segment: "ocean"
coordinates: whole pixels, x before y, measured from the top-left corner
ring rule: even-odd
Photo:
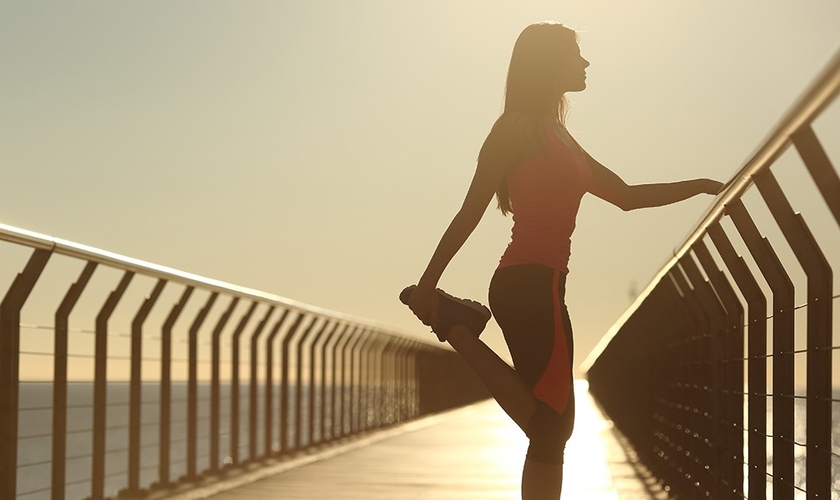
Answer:
[[[51,472],[52,434],[52,383],[21,383],[19,397],[18,500],[48,500]],[[68,390],[66,487],[66,500],[80,500],[90,495],[91,483],[92,419],[93,383],[69,383]],[[107,388],[107,415],[105,489],[106,496],[116,496],[128,483],[128,454],[129,384],[111,382]],[[158,384],[142,385],[140,488],[147,488],[158,481],[160,401]],[[176,481],[186,474],[187,440],[187,383],[173,381],[171,392],[170,481]],[[210,430],[210,383],[200,383],[198,387],[197,448],[197,473],[209,468]],[[230,432],[230,385],[220,385],[220,403],[219,464],[232,464]],[[249,387],[247,383],[240,385],[240,398],[239,460],[244,461],[249,455]],[[257,456],[265,455],[264,385],[260,385],[257,409]],[[304,410],[301,426],[301,445],[308,444],[310,437],[308,426],[308,391],[304,385],[301,405]],[[272,451],[280,450],[280,425],[275,420],[272,432]],[[274,386],[272,401],[274,415],[280,415],[280,389]],[[295,388],[289,387],[289,412],[294,416]],[[294,417],[286,423],[290,443],[294,438],[295,431]],[[326,421],[331,422],[331,406],[329,402],[325,409]],[[313,438],[320,441],[320,428],[316,425]],[[372,422],[376,417],[370,409],[365,418]],[[349,417],[345,416],[345,430],[349,432]],[[315,411],[320,414],[320,404],[316,398]],[[327,438],[332,430],[328,423]]]

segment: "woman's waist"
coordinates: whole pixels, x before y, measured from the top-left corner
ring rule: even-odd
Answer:
[[[499,264],[499,268],[522,264],[537,264],[560,270],[564,272],[568,272],[568,264],[571,253],[571,247],[570,242],[567,238],[566,242],[558,241],[553,244],[545,244],[545,242],[538,244],[528,244],[528,242],[511,242],[501,257]]]
[[[520,222],[515,222],[511,231],[511,243],[541,241],[550,244],[562,241],[569,241],[575,229],[575,222],[567,223],[550,223],[532,222],[528,223]]]

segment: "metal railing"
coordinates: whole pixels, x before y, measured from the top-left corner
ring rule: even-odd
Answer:
[[[840,93],[840,53],[836,53],[817,79],[765,140],[682,245],[597,346],[584,365],[593,395],[637,450],[639,457],[673,496],[680,498],[840,498],[840,400],[832,392],[832,366],[840,361],[834,353],[840,348],[840,325],[833,314],[840,312],[840,285],[833,279],[832,264],[837,267],[840,247],[836,244],[840,222],[840,180],[812,126]],[[813,234],[801,213],[795,213],[788,198],[800,190],[776,180],[779,169],[793,179],[804,178],[802,164],[816,183],[802,201],[824,215],[823,230]],[[802,160],[785,155],[792,144]],[[829,140],[836,144],[840,137],[833,135]]]
[[[13,278],[0,306],[0,499],[138,498],[313,447],[487,397],[479,381],[455,353],[401,334],[385,326],[256,291],[0,224],[0,240],[15,245],[1,245],[0,270],[19,264],[24,268]]]

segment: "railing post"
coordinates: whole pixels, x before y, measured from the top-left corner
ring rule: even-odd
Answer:
[[[354,414],[356,407],[357,400],[356,385],[356,353],[358,352],[359,346],[365,338],[367,332],[367,328],[361,328],[356,332],[356,336],[348,346],[348,353],[350,358],[350,362],[348,368],[348,373],[349,382],[347,385],[347,397],[346,401],[347,407],[347,432],[352,435],[357,431],[353,427]]]
[[[415,342],[405,338],[405,344],[403,361],[402,366],[403,372],[402,376],[404,381],[404,388],[403,419],[408,420],[413,418],[414,380],[412,370]]]
[[[65,496],[67,426],[67,387],[69,316],[76,304],[97,266],[96,262],[87,262],[76,282],[72,284],[61,303],[55,315],[53,414],[52,466],[52,475],[51,500],[64,500]]]
[[[710,226],[708,232],[723,261],[746,300],[748,309],[748,427],[748,465],[749,469],[748,488],[748,495],[758,498],[766,498],[767,469],[766,432],[767,415],[766,395],[766,357],[767,351],[766,334],[766,300],[761,289],[743,259],[737,253],[720,225],[717,223]]]
[[[402,343],[400,338],[395,338],[390,350],[388,358],[388,392],[390,404],[390,409],[389,414],[390,420],[389,424],[395,424],[399,422],[399,357]]]
[[[380,427],[387,424],[388,388],[388,372],[387,361],[390,349],[391,349],[393,340],[389,336],[381,345],[377,352],[376,363],[376,378],[377,382],[376,399],[376,418],[377,426]]]
[[[677,382],[670,382],[672,402],[656,397],[652,389],[646,394],[645,388],[655,380],[645,380],[641,385],[634,381],[629,388],[626,383],[620,388],[612,388],[612,392],[619,395],[622,406],[635,407],[630,399],[649,400],[658,403],[655,412],[661,413],[661,417],[654,419],[651,446],[636,446],[640,453],[654,459],[653,467],[677,493],[689,496],[697,495],[697,488],[705,487],[710,480],[704,466],[712,461],[711,451],[708,445],[709,426],[706,417],[708,402],[706,373],[702,370],[704,362],[694,360],[703,359],[698,312],[694,311],[695,304],[686,297],[689,291],[684,283],[680,288],[669,273],[650,293],[638,310],[641,317],[632,323],[631,331],[637,334],[658,329],[668,320],[659,322],[654,317],[657,312],[672,320],[674,326],[671,341],[666,343],[666,348],[671,347],[676,351],[671,361],[666,357],[658,361],[656,356],[645,356],[642,361],[653,362],[662,367],[663,377]],[[675,459],[672,455],[670,435],[683,414],[685,433],[676,433],[677,445],[682,444],[683,449],[691,449],[697,465],[702,470],[689,485],[685,484],[688,471],[674,466]],[[637,442],[647,434],[641,422],[643,415],[639,414],[635,422],[626,422],[623,427],[632,435],[636,435]],[[623,380],[627,373],[626,369],[617,375],[612,373],[612,378]],[[632,417],[621,417],[625,422]]]
[[[178,301],[173,307],[164,323],[162,330],[161,349],[161,382],[160,409],[159,468],[159,487],[165,487],[171,485],[170,470],[171,420],[171,360],[172,328],[182,312],[193,291],[193,287],[187,285]]]
[[[744,312],[741,302],[725,275],[716,265],[703,240],[698,240],[692,249],[708,277],[714,292],[725,310],[726,328],[721,334],[724,345],[724,382],[723,395],[725,406],[725,413],[721,417],[724,423],[725,443],[725,460],[723,466],[728,482],[727,495],[744,498],[743,476],[744,451],[743,429],[745,428],[743,411],[744,405],[744,382],[743,378],[744,358],[743,346],[744,342],[743,328]]]
[[[303,422],[304,418],[303,403],[303,394],[304,390],[303,379],[303,374],[304,346],[311,334],[315,324],[319,320],[314,317],[312,322],[309,326],[297,340],[295,365],[296,369],[295,414],[295,449],[299,449],[303,446]],[[313,398],[313,389],[311,380],[306,389],[308,399]],[[310,426],[308,433],[306,447],[312,444],[312,430]],[[326,326],[326,320],[321,319],[320,330],[323,330]]]
[[[187,398],[187,455],[186,480],[191,481],[197,479],[197,408],[198,392],[197,388],[198,338],[198,333],[218,296],[218,292],[214,292],[209,295],[204,307],[200,310],[189,329],[188,346],[188,375]]]
[[[258,305],[258,302],[253,301],[246,312],[241,318],[236,328],[231,337],[232,348],[231,359],[231,382],[230,403],[231,407],[230,414],[230,443],[231,465],[236,465],[240,463],[239,457],[240,425],[240,385],[239,381],[240,361],[240,338]]]
[[[289,385],[289,355],[288,350],[285,346],[288,340],[299,328],[303,321],[307,316],[299,313],[294,322],[284,336],[283,340],[280,344],[280,366],[281,374],[280,397],[279,423],[280,425],[280,453],[286,453],[289,449],[288,439],[289,421],[289,396],[290,392]]]
[[[268,457],[274,454],[272,443],[273,439],[273,423],[274,419],[273,402],[273,374],[274,370],[273,355],[273,347],[274,341],[287,317],[290,311],[285,309],[270,331],[265,343],[265,370],[264,417],[264,442],[265,456]]]
[[[249,407],[249,423],[248,427],[249,445],[249,461],[254,461],[258,458],[257,445],[258,394],[258,340],[268,323],[276,307],[272,305],[268,309],[250,338],[250,362]]]
[[[607,374],[601,376],[616,381],[594,386],[595,390],[608,391],[630,410],[616,422],[627,432],[635,430],[636,440],[635,446],[641,456],[652,457],[651,469],[658,471],[660,478],[672,477],[671,483],[674,492],[685,491],[684,478],[672,465],[674,448],[687,450],[697,446],[693,452],[696,459],[708,463],[706,447],[692,441],[693,436],[704,435],[701,423],[689,418],[702,404],[696,382],[692,377],[701,376],[689,361],[688,350],[696,347],[696,322],[692,319],[684,298],[674,281],[668,277],[654,288],[637,311],[638,315],[630,330],[637,337],[645,335],[651,336],[639,350],[643,352],[653,348],[653,353],[640,354],[638,363],[651,363],[640,375],[642,380],[627,380],[626,373],[633,372],[634,367],[610,364]],[[685,416],[690,416],[683,421],[684,432],[674,432],[675,423]],[[660,374],[661,394],[657,395],[654,386],[657,382],[650,374]],[[661,355],[656,351],[662,349]]]
[[[102,500],[104,496],[107,414],[107,367],[108,321],[134,275],[132,271],[126,271],[117,287],[109,296],[96,318],[95,337],[95,356],[93,426],[92,477],[92,500]]]
[[[369,429],[377,426],[377,418],[378,409],[376,405],[377,378],[376,367],[376,359],[379,348],[386,342],[382,335],[378,335],[372,338],[372,342],[367,347],[364,364],[365,368],[365,393],[363,414],[365,422],[365,428]]]
[[[773,407],[772,411],[773,433],[773,498],[792,498],[794,493],[794,362],[793,358],[794,338],[794,289],[793,284],[769,242],[762,237],[743,204],[738,200],[727,205],[727,212],[757,265],[762,275],[773,293],[772,308],[773,326],[773,381]]]
[[[358,410],[359,406],[361,386],[360,380],[361,376],[361,348],[366,341],[370,333],[366,328],[357,337],[350,352],[350,391],[349,412],[350,418],[349,425],[351,434],[359,431],[361,427]]]
[[[406,346],[404,364],[405,395],[405,419],[408,420],[414,418],[414,398],[415,380],[413,372],[413,368],[415,349],[415,342],[410,340],[406,340]]]
[[[211,356],[211,390],[210,413],[210,448],[209,446],[210,472],[215,473],[219,471],[220,449],[220,375],[221,353],[220,338],[223,330],[229,321],[240,299],[237,297],[232,297],[227,308],[218,321],[212,333]]]
[[[408,360],[407,369],[407,375],[409,378],[409,393],[410,397],[409,410],[409,418],[415,418],[418,416],[419,402],[418,382],[417,363],[417,358],[420,353],[422,348],[418,342],[412,340],[411,345],[412,346]]]
[[[281,344],[281,380],[280,443],[281,453],[286,453],[297,448],[299,436],[295,435],[292,447],[289,446],[289,438],[288,434],[290,421],[290,379],[289,372],[290,344],[300,329],[300,325],[304,319],[308,318],[309,320],[306,330],[311,329],[317,319],[303,314],[300,314],[293,325],[286,333]]]
[[[357,424],[359,431],[365,431],[369,428],[367,416],[368,410],[368,372],[369,368],[368,357],[369,351],[372,345],[375,345],[375,340],[377,336],[374,332],[367,331],[364,339],[359,347],[358,372],[358,388],[357,405],[355,411],[357,418]]]
[[[378,426],[377,417],[378,409],[376,405],[377,386],[378,382],[376,370],[376,362],[380,348],[386,341],[384,335],[376,335],[367,348],[365,359],[365,401],[363,413],[365,422],[365,428],[368,429]]]
[[[809,499],[827,499],[831,496],[832,416],[832,358],[832,269],[800,214],[795,214],[775,178],[768,169],[755,177],[755,183],[807,277],[807,348],[806,469],[806,490]]]
[[[403,391],[404,387],[403,370],[403,357],[406,343],[405,339],[397,339],[395,345],[393,357],[393,389],[392,394],[394,405],[394,422],[398,423],[402,421],[403,413]]]
[[[317,443],[323,442],[324,438],[323,433],[323,428],[320,422],[316,425],[318,420],[316,416],[315,401],[320,397],[321,409],[323,406],[324,376],[320,377],[318,385],[315,384],[317,374],[318,358],[320,353],[320,366],[323,368],[325,361],[323,354],[323,349],[319,349],[319,344],[328,332],[334,331],[337,325],[333,320],[325,320],[315,337],[310,344],[309,388],[308,392],[309,396],[308,401],[308,424],[310,444],[315,444],[315,429],[318,428],[319,431]]]
[[[385,404],[382,406],[385,411],[385,421],[387,425],[393,425],[396,421],[396,393],[395,366],[396,354],[399,347],[398,339],[393,337],[384,351],[383,364],[384,368],[383,375],[385,386]]]
[[[128,483],[125,496],[136,497],[141,496],[140,485],[141,422],[142,410],[142,326],[162,292],[167,282],[163,279],[159,279],[151,294],[146,297],[132,322],[131,345],[129,423],[128,470]]]
[[[428,360],[431,356],[431,347],[424,345],[420,347],[415,358],[415,376],[417,380],[417,412],[418,416],[423,416],[429,412],[429,406],[427,394],[429,392],[427,387],[429,378],[428,373]]]
[[[344,412],[345,408],[344,399],[344,383],[345,379],[344,374],[345,367],[344,356],[344,347],[351,338],[357,327],[349,327],[343,330],[333,346],[332,359],[333,383],[333,398],[331,421],[331,437],[333,440],[338,439],[344,436]]]
[[[825,151],[810,126],[804,126],[792,135],[793,142],[806,167],[839,226],[840,224],[840,177],[833,167]]]
[[[385,416],[386,414],[388,381],[387,380],[387,360],[388,352],[393,341],[391,337],[385,337],[376,352],[375,363],[375,378],[376,382],[375,393],[375,398],[376,426],[381,427],[386,421]]]
[[[334,351],[330,349],[333,339],[339,340],[349,326],[347,323],[340,325],[337,323],[323,343],[322,347],[321,384],[321,409],[320,413],[322,441],[326,440],[327,432],[327,421],[330,420],[330,429],[329,440],[334,440],[334,428],[333,424],[335,412],[334,402],[335,386],[335,372]],[[327,353],[332,351],[331,362],[333,368],[330,372],[329,395],[327,392],[327,378],[328,372]],[[326,411],[329,402],[330,414],[328,419]]]
[[[51,251],[36,249],[30,257],[23,271],[17,275],[0,304],[0,444],[0,498],[15,499],[17,492],[18,418],[20,334],[20,312],[51,255]]]
[[[707,283],[696,276],[690,285],[678,270],[674,269],[670,275],[683,293],[683,300],[692,312],[696,326],[692,334],[702,347],[702,354],[696,357],[704,362],[698,366],[701,396],[699,406],[702,413],[701,437],[705,436],[704,450],[711,458],[693,470],[692,475],[699,484],[700,493],[715,498],[722,496],[720,482],[724,475],[721,444],[723,444],[720,419],[723,412],[722,393],[724,386],[720,361],[724,357],[725,349],[720,338],[725,328],[725,315],[708,287]],[[693,270],[690,259],[682,259],[679,265],[688,275]]]

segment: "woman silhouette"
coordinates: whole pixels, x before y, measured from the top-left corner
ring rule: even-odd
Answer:
[[[441,341],[447,341],[470,365],[500,405],[530,439],[522,476],[522,499],[559,499],[562,483],[563,453],[574,424],[574,400],[572,384],[573,338],[564,298],[571,237],[581,197],[588,192],[625,210],[671,204],[699,194],[717,194],[723,184],[707,179],[631,186],[593,158],[577,144],[564,126],[566,107],[565,93],[585,90],[588,61],[581,56],[575,32],[561,24],[546,22],[526,26],[516,41],[510,61],[503,112],[490,131],[480,151],[476,171],[462,206],[444,233],[418,285],[407,288],[400,297],[424,324],[430,325]],[[509,348],[514,365],[513,369],[478,338],[491,314],[478,303],[453,297],[435,288],[445,268],[475,228],[495,193],[502,214],[512,213],[514,222],[511,240],[489,285],[489,304]]]

